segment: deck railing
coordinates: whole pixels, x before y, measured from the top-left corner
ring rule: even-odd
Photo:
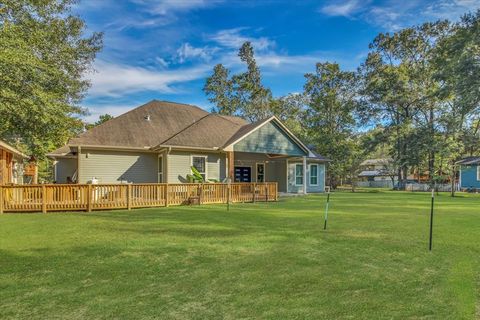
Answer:
[[[191,184],[57,184],[0,186],[0,213],[7,212],[36,212],[63,211],[85,211],[113,209],[127,209],[145,207],[154,207],[174,205],[197,204],[204,204],[265,201],[276,201],[278,198],[277,185],[275,181],[265,183],[233,183],[229,184],[221,183]]]

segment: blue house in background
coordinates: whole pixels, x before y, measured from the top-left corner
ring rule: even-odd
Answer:
[[[460,165],[460,180],[459,182],[461,190],[468,189],[476,189],[480,190],[480,155],[475,157],[468,157],[461,160],[456,163]]]

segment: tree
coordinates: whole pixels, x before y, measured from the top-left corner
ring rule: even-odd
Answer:
[[[85,37],[85,24],[79,17],[71,15],[69,10],[74,0],[59,0],[27,1],[7,0],[0,4],[0,100],[0,137],[11,142],[18,142],[26,146],[31,153],[40,158],[48,151],[64,143],[71,135],[81,131],[83,125],[78,116],[84,114],[84,109],[80,107],[80,103],[90,83],[83,76],[91,69],[96,53],[102,48],[102,34],[96,33]]]
[[[272,100],[272,95],[270,89],[266,88],[262,85],[262,79],[260,70],[254,57],[254,51],[250,42],[245,42],[239,50],[238,55],[241,61],[245,63],[247,67],[247,71],[230,76],[231,72],[227,68],[220,64],[216,65],[211,76],[207,78],[205,85],[203,89],[207,96],[210,102],[215,104],[213,111],[220,114],[231,115],[238,115],[252,122],[267,118],[272,115],[270,107]]]
[[[480,111],[480,66],[480,21],[480,9],[475,14],[471,13],[463,16],[460,22],[454,25],[452,34],[442,39],[435,49],[435,56],[434,61],[436,68],[435,78],[442,84],[437,91],[437,95],[445,102],[446,111],[442,120],[445,130],[442,140],[445,149],[443,153],[448,160],[450,177],[452,184],[452,196],[454,196],[454,182],[457,170],[456,163],[463,155],[468,154],[472,155],[480,149],[479,137],[480,119],[478,115]]]
[[[434,23],[426,23],[420,26],[404,29],[392,34],[379,34],[374,40],[370,46],[371,51],[367,59],[360,69],[363,76],[363,95],[367,101],[363,110],[363,119],[383,122],[395,137],[395,147],[390,151],[395,162],[399,164],[399,173],[400,185],[403,186],[409,172],[409,167],[419,166],[425,154],[428,158],[428,166],[431,179],[433,179],[435,164],[435,156],[438,146],[438,136],[437,117],[442,111],[442,104],[435,93],[439,85],[433,76],[434,70],[432,63],[433,50],[439,40],[450,33],[450,24],[447,20]]]
[[[355,125],[354,112],[357,106],[357,92],[356,83],[357,81],[355,73],[340,70],[340,66],[335,63],[328,63],[317,63],[315,73],[309,73],[305,75],[306,81],[304,88],[304,93],[307,99],[307,109],[305,115],[305,124],[307,133],[310,137],[311,141],[316,146],[316,151],[332,160],[329,170],[329,182],[331,186],[335,186],[340,177],[345,175],[350,169],[348,160],[356,155],[351,151],[355,144],[351,139]]]
[[[238,104],[236,100],[236,95],[233,88],[233,81],[230,77],[230,71],[221,64],[217,64],[214,68],[211,76],[207,78],[205,85],[203,89],[207,96],[209,101],[214,104],[213,112],[225,115],[233,115],[237,112]]]
[[[84,128],[88,130],[94,127],[104,123],[109,120],[113,119],[114,117],[109,114],[99,115],[99,120],[92,124],[86,124]]]

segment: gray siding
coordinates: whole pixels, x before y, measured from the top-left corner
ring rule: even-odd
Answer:
[[[234,145],[234,151],[239,152],[267,153],[300,156],[305,155],[305,152],[280,128],[274,122],[269,122],[253,132],[242,140]]]
[[[310,171],[311,170],[307,170],[307,192],[323,192],[325,189],[325,165],[321,163],[318,163],[318,185],[310,185]],[[303,185],[299,186],[295,185],[295,164],[304,164],[298,161],[296,162],[289,162],[288,171],[288,192],[295,193],[299,193],[303,192]],[[315,164],[315,162],[311,162],[307,161],[308,169],[310,164]]]
[[[86,183],[95,177],[99,180],[99,183],[119,183],[122,181],[137,183],[156,183],[158,179],[157,166],[158,168],[158,154],[154,153],[130,152],[116,151],[94,150],[82,149],[80,161],[80,172],[79,183]]]
[[[67,177],[73,178],[73,176],[77,169],[77,159],[61,158],[60,158],[55,165],[55,179],[56,183],[62,184],[67,183]]]
[[[168,156],[167,165],[167,169],[168,183],[183,183],[187,182],[187,174],[191,174],[191,157],[194,155],[203,156],[207,156],[207,179],[215,179],[221,182],[226,176],[226,158],[225,154],[221,153],[190,152],[178,151],[171,151]]]

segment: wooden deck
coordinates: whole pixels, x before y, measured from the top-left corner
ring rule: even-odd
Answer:
[[[274,201],[278,199],[277,182],[268,182],[266,183],[237,183],[225,184],[219,183],[195,184],[66,184],[0,186],[0,213],[9,212],[34,212],[67,211],[85,211],[119,209],[128,209],[146,207],[155,207],[175,205],[227,203],[241,202]]]

